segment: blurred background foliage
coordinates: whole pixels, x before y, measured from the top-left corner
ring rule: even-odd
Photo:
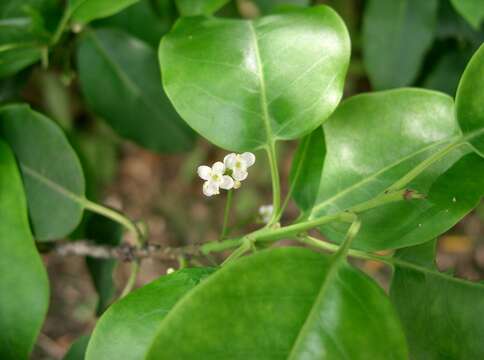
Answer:
[[[216,237],[221,223],[224,203],[220,198],[206,199],[201,194],[201,184],[196,175],[196,166],[211,163],[225,154],[197,136],[177,115],[161,87],[157,50],[160,38],[169,31],[179,16],[210,15],[237,18],[251,18],[290,10],[294,7],[324,3],[334,8],[345,21],[352,39],[352,57],[345,90],[346,97],[363,92],[409,86],[415,86],[438,90],[454,96],[460,76],[472,54],[484,40],[484,2],[480,0],[231,0],[124,0],[118,2],[121,11],[114,14],[98,11],[98,18],[87,18],[81,7],[75,8],[76,0],[1,0],[0,5],[0,104],[26,102],[58,123],[63,129],[80,157],[86,177],[88,198],[105,203],[147,223],[150,230],[150,241],[171,246],[199,243]],[[48,267],[52,286],[50,311],[34,353],[36,359],[61,358],[74,339],[90,331],[96,318],[114,298],[116,283],[125,280],[128,270],[112,261],[74,258],[67,260],[51,254],[43,257]],[[443,270],[455,269],[457,275],[474,280],[482,279],[484,272],[484,247],[482,223],[484,208],[483,204],[441,239],[438,263]],[[250,180],[237,192],[233,217],[234,233],[256,226],[259,206],[270,202],[270,176],[264,156],[260,154]],[[71,235],[72,239],[90,239],[99,243],[119,244],[122,232],[109,221],[87,213],[79,228]],[[180,258],[180,264],[145,261],[139,284],[155,279],[169,267],[184,264]],[[287,186],[287,179],[295,143],[282,143],[279,148],[284,190]],[[361,267],[386,284],[388,270],[373,262],[363,262]],[[72,19],[64,33],[60,25],[66,20],[67,8]],[[68,355],[73,357],[86,338],[82,338]],[[287,217],[296,217],[296,209],[290,206]]]

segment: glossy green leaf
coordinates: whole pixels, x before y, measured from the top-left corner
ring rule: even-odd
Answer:
[[[48,0],[2,0],[0,3],[0,78],[11,75],[28,66],[40,60],[42,48],[48,44],[50,38],[50,34],[46,27],[43,17],[44,13],[51,7],[52,1]]]
[[[160,152],[173,152],[189,150],[193,146],[194,135],[190,128],[181,120],[161,88],[159,71],[155,51],[145,43],[118,30],[105,29],[87,32],[78,46],[78,62],[80,75],[81,87],[89,107],[108,122],[111,127],[121,135],[128,138],[149,149]],[[100,77],[103,81],[99,82]]]
[[[164,359],[322,359],[407,359],[406,348],[403,333],[395,313],[383,290],[364,274],[348,265],[343,259],[326,256],[301,248],[279,248],[259,252],[222,268],[176,304],[163,321],[147,358],[159,360]]]
[[[381,193],[421,162],[447,145],[460,134],[454,115],[454,105],[451,98],[443,94],[427,90],[413,89],[401,89],[360,95],[350,98],[342,103],[324,126],[327,152],[321,177],[321,182],[315,205],[310,212],[312,218],[337,212],[367,201]],[[426,240],[409,234],[422,224],[421,217],[432,207],[432,202],[428,199],[424,200],[405,201],[389,204],[362,214],[362,227],[353,242],[354,247],[369,250],[378,250],[408,246]],[[427,194],[431,186],[462,154],[465,149],[452,151],[445,160],[433,165],[407,186],[412,189]],[[340,241],[347,229],[347,224],[333,223],[323,228],[323,233],[335,241]],[[437,231],[452,226],[456,220],[450,216],[448,222],[440,224],[441,219],[428,222],[422,230]],[[457,183],[457,191],[465,191]]]
[[[205,277],[215,270],[208,268],[191,268],[178,271],[170,275],[164,276],[153,282],[135,291],[112,305],[104,314],[96,325],[87,349],[86,360],[108,360],[112,359],[135,360],[143,359],[151,343],[162,320],[170,310],[186,293],[192,289]]]
[[[0,307],[0,359],[5,360],[24,360],[28,359],[42,324],[47,311],[49,296],[49,288],[47,275],[40,257],[37,252],[29,227],[26,203],[22,182],[13,153],[9,147],[4,141],[0,140],[0,187],[1,191],[0,202]]]
[[[76,22],[87,23],[93,20],[109,16],[114,14],[135,3],[140,0],[69,0],[68,3],[71,20]]]
[[[151,0],[142,0],[137,3],[127,8],[113,16],[94,22],[92,25],[102,27],[113,27],[118,28],[144,41],[154,47],[157,47],[163,34],[169,30],[175,20],[174,15],[169,12],[162,17],[157,14],[156,8]]]
[[[318,193],[320,187],[321,177],[326,151],[323,129],[319,127],[309,135],[302,139],[293,158],[290,176],[290,192],[292,192],[292,196],[297,205],[302,211],[306,211],[312,209],[315,203]]]
[[[438,271],[434,263],[435,249],[435,242],[432,241],[422,245],[397,251],[395,273],[391,288],[391,298],[396,307],[406,331],[411,358],[417,360],[464,359],[479,359],[484,358],[484,323],[482,319],[484,315],[484,284],[468,282]]]
[[[175,0],[176,4],[181,16],[211,15],[212,14],[219,9],[224,5],[230,1],[228,0],[199,0],[195,1],[191,0]]]
[[[363,60],[370,80],[374,88],[379,90],[404,86],[412,84],[418,74],[424,56],[431,45],[435,34],[438,0],[391,0],[369,0],[365,9],[363,23]]]
[[[12,148],[20,165],[27,196],[30,216],[34,235],[37,240],[49,240],[62,238],[70,233],[79,223],[83,213],[84,187],[84,177],[78,158],[60,129],[53,121],[30,109],[28,105],[20,105],[16,104],[0,108],[0,137],[4,138]]]
[[[90,337],[89,335],[85,335],[80,337],[71,345],[71,346],[68,351],[63,358],[63,360],[84,360],[85,358],[85,354]]]
[[[469,138],[470,143],[478,154],[484,157],[484,65],[484,45],[482,45],[473,56],[463,74],[458,87],[456,98],[456,109],[458,121],[464,135]]]
[[[86,256],[86,263],[92,279],[95,288],[99,298],[96,311],[97,315],[101,314],[107,309],[114,297],[116,289],[113,280],[113,272],[117,265],[117,261],[112,259],[97,259]],[[115,246],[121,243],[123,232],[121,225],[109,219],[97,214],[92,214],[86,221],[85,227],[84,231],[87,239],[91,240],[98,244]]]
[[[177,22],[172,31],[163,38],[159,52],[164,88],[178,112],[191,127],[216,145],[234,151],[254,150],[277,140],[299,138],[312,131],[326,119],[336,107],[342,95],[343,85],[349,59],[350,49],[348,34],[343,22],[335,12],[325,5],[289,13],[264,17],[253,21],[215,18],[183,18]]]
[[[379,209],[366,212],[360,216],[363,224],[356,240],[356,246],[369,250],[379,250],[387,248],[395,248],[418,244],[431,240],[447,231],[478,205],[484,193],[484,160],[475,154],[469,154],[458,161],[448,170],[435,180],[431,188],[423,193],[428,194],[426,199],[391,204],[383,206]],[[344,237],[347,226],[340,224],[335,224],[324,228],[324,232],[332,239],[338,241]],[[416,181],[409,185],[413,188],[419,188],[423,191],[425,183]]]
[[[484,2],[481,0],[451,0],[451,2],[455,8],[474,28],[479,29],[480,25],[484,19]]]

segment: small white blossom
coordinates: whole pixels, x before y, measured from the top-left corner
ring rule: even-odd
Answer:
[[[259,214],[261,218],[261,219],[266,225],[271,220],[273,213],[274,210],[273,205],[264,205],[259,207]]]
[[[215,162],[211,168],[208,166],[199,166],[197,170],[199,176],[204,180],[206,180],[203,185],[203,194],[209,197],[220,193],[219,190],[220,188],[228,190],[234,187],[234,181],[229,175],[224,175],[225,171],[225,165],[221,162]]]
[[[248,175],[247,169],[255,163],[255,154],[248,152],[242,154],[238,154],[232,153],[224,157],[224,164],[226,168],[232,170],[232,176],[235,181],[242,181],[246,179]]]
[[[171,274],[175,272],[175,269],[171,267],[167,269],[166,272],[167,275]]]

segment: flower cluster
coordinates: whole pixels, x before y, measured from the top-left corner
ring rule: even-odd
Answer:
[[[205,180],[203,187],[203,193],[207,196],[212,196],[220,193],[220,189],[229,190],[233,188],[236,189],[241,186],[241,182],[247,178],[248,174],[247,169],[255,163],[255,154],[248,152],[240,154],[231,153],[224,157],[223,163],[219,161],[214,163],[211,167],[203,165],[204,166],[199,166],[197,170],[199,177]]]

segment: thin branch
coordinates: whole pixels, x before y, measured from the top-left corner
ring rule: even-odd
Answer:
[[[181,256],[198,256],[200,253],[197,246],[189,246],[173,248],[150,243],[145,244],[141,247],[125,244],[117,246],[100,245],[88,240],[81,240],[73,242],[63,242],[57,243],[51,251],[61,256],[87,256],[100,259],[114,259],[126,262],[130,262],[140,260],[146,258],[154,258],[162,260],[177,260]]]

